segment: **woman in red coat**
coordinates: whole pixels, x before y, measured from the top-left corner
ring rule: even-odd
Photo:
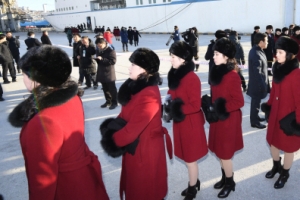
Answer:
[[[161,99],[158,84],[160,79],[158,73],[160,61],[157,55],[149,49],[145,48],[139,48],[131,55],[129,59],[132,64],[129,69],[129,79],[125,81],[119,89],[118,100],[122,107],[121,114],[115,119],[110,118],[106,120],[101,124],[100,129],[102,136],[101,144],[104,149],[110,156],[115,157],[123,155],[122,162],[122,168],[120,186],[120,198],[123,199],[124,195],[126,200],[162,200],[167,194],[167,171],[164,136],[166,136],[169,156],[172,156],[172,148],[171,140],[166,129],[162,127],[161,116]]]
[[[293,30],[294,34],[291,38],[295,40],[297,43],[300,49],[300,26],[295,26]],[[298,60],[299,62],[300,58],[300,52],[299,50],[296,56],[296,57]]]
[[[171,61],[172,67],[168,74],[168,83],[169,89],[168,93],[171,97],[171,103],[166,107],[165,111],[169,113],[173,120],[173,127],[174,141],[175,155],[186,163],[188,169],[189,179],[188,188],[182,191],[181,195],[185,196],[185,200],[189,200],[195,198],[198,190],[200,190],[200,182],[198,178],[198,166],[197,161],[208,153],[207,142],[204,127],[205,119],[201,107],[201,83],[199,77],[194,72],[195,65],[192,60],[193,56],[193,50],[188,44],[182,41],[178,41],[173,43],[169,50],[171,54]]]
[[[25,162],[26,173],[28,181],[29,197],[30,200],[47,200],[86,199],[97,200],[102,199],[107,200],[109,199],[102,180],[101,168],[97,156],[90,151],[84,139],[84,116],[82,103],[79,96],[79,92],[77,83],[69,79],[72,68],[71,63],[67,54],[59,48],[47,45],[30,49],[21,59],[19,63],[23,73],[24,81],[26,88],[33,93],[15,108],[9,116],[9,120],[12,125],[18,127],[22,127],[20,137],[20,141]]]
[[[243,148],[242,127],[242,115],[241,108],[243,107],[244,103],[243,95],[240,86],[240,79],[236,70],[235,51],[235,45],[231,41],[226,38],[222,38],[216,42],[214,49],[214,62],[215,64],[212,68],[210,76],[212,95],[212,100],[216,114],[218,118],[218,121],[210,124],[209,135],[209,149],[216,154],[216,155],[220,160],[222,175],[222,179],[214,185],[214,189],[222,189],[218,195],[219,198],[225,198],[230,194],[231,190],[235,191],[235,183],[233,179],[233,169],[232,158],[235,152]]]
[[[276,55],[277,59],[273,67],[273,80],[271,93],[268,102],[262,104],[262,109],[266,114],[267,119],[268,117],[267,141],[270,146],[271,153],[273,160],[273,168],[264,176],[267,178],[273,178],[277,172],[280,175],[273,187],[277,189],[283,188],[289,177],[289,170],[292,165],[294,157],[294,152],[298,151],[300,147],[300,89],[300,75],[299,62],[295,56],[297,55],[299,48],[298,44],[292,39],[285,36],[280,37],[275,46],[277,51]],[[284,151],[284,161],[283,167],[281,164],[280,150]],[[296,133],[299,136],[295,136]]]

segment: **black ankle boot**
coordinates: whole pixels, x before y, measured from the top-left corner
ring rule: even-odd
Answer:
[[[275,182],[274,187],[276,189],[278,189],[283,188],[289,177],[289,169],[285,169],[283,168],[281,173],[277,181]]]
[[[279,161],[274,161],[273,159],[273,165],[272,169],[268,172],[266,173],[265,177],[270,179],[274,177],[276,173],[279,173],[280,174],[282,170],[281,160],[281,156]]]
[[[225,198],[229,195],[231,191],[235,191],[235,185],[236,185],[233,179],[233,175],[232,177],[225,177],[225,183],[223,188],[218,195],[218,198]]]
[[[187,189],[183,190],[181,194],[182,196],[186,196],[189,188],[190,187],[192,186],[189,186],[189,185],[188,183],[188,187]],[[199,192],[200,188],[200,183],[199,179],[197,179],[197,184],[196,182],[195,187]]]
[[[225,173],[223,168],[221,168],[222,174],[221,180],[214,185],[215,190],[216,189],[220,189],[223,188],[223,187],[225,183]]]
[[[185,200],[192,200],[196,197],[197,191],[197,189],[200,190],[200,180],[199,183],[199,188],[197,184],[198,184],[198,181],[197,179],[197,183],[193,186],[188,185],[187,192],[186,190],[186,195],[184,199]]]
[[[198,71],[199,67],[199,64],[196,64],[195,67],[195,71]]]

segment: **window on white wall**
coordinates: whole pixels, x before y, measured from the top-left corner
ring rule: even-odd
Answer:
[[[149,4],[153,3],[152,2],[152,0],[149,0]]]
[[[139,5],[139,0],[136,0],[136,5]]]
[[[143,0],[140,0],[140,5],[143,5]]]
[[[156,3],[156,0],[153,0],[153,3]]]

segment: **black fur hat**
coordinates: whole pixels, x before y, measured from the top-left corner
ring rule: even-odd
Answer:
[[[290,30],[286,27],[283,27],[282,30],[283,34],[284,32]]]
[[[276,43],[275,48],[276,49],[281,49],[287,52],[289,52],[295,55],[297,54],[299,50],[299,46],[295,40],[291,39],[292,38],[285,36],[281,36],[283,37],[280,37]]]
[[[137,65],[146,70],[149,74],[153,74],[157,72],[158,72],[159,68],[160,62],[159,58],[156,53],[151,50],[147,48],[138,48],[132,53],[129,59],[129,61]]]
[[[280,28],[276,28],[275,30],[275,34],[277,31],[281,32],[281,29]]]
[[[218,39],[225,37],[226,37],[226,35],[225,31],[221,30],[217,30],[215,33],[215,37]]]
[[[39,47],[34,47],[27,51],[26,55],[23,55],[19,62],[20,67],[25,74],[27,74],[30,79],[39,83],[44,86],[57,87],[63,84],[69,77],[72,71],[72,66],[68,55],[60,48],[48,45],[44,45]]]
[[[271,25],[267,25],[266,28],[266,30],[271,29],[273,30],[273,26]]]
[[[254,30],[256,30],[260,29],[260,26],[256,26],[255,25]]]
[[[293,32],[295,32],[299,30],[300,30],[300,26],[296,26],[293,28]]]
[[[186,61],[191,61],[193,57],[193,51],[190,45],[182,41],[175,41],[171,46],[169,50],[169,52],[185,60]]]
[[[235,57],[236,49],[234,44],[227,38],[222,38],[218,40],[217,41],[214,47],[214,51],[217,51],[223,54],[229,58],[231,59]]]

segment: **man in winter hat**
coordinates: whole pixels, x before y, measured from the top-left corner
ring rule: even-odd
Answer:
[[[256,33],[260,32],[260,27],[259,26],[255,26],[254,29],[254,31],[251,35],[251,45],[253,48],[254,44],[254,37]]]
[[[294,39],[298,44],[300,48],[300,26],[295,26],[293,30],[294,33],[292,37],[290,38]],[[298,51],[297,56],[298,61],[300,61],[300,51]]]
[[[267,27],[266,25],[266,33],[268,37],[268,45],[266,49],[264,49],[264,51],[266,55],[268,63],[268,75],[271,76],[272,76],[272,71],[271,71],[273,63],[274,57],[275,53],[276,55],[275,48],[275,43],[273,31],[273,27],[272,25],[268,25]],[[267,89],[269,90],[271,89]],[[269,92],[271,91],[267,91]]]

